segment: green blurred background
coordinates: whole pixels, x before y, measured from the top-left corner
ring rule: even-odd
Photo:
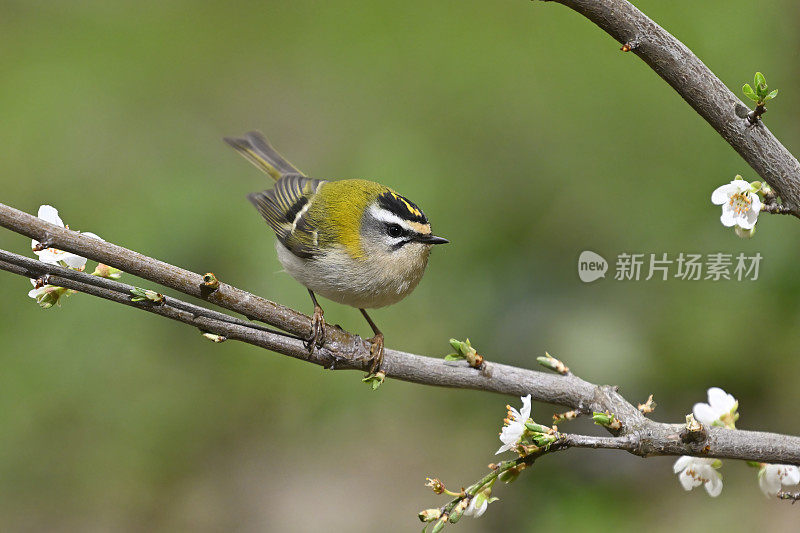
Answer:
[[[313,177],[373,177],[415,200],[452,244],[435,250],[424,281],[406,302],[374,313],[392,348],[439,356],[448,352],[447,338],[468,336],[490,360],[529,367],[547,349],[589,381],[618,384],[628,398],[640,401],[655,393],[658,420],[680,421],[711,385],[721,386],[740,399],[741,428],[800,433],[798,336],[800,281],[796,267],[800,226],[795,219],[764,216],[755,239],[743,241],[721,226],[709,193],[738,173],[756,179],[740,157],[653,72],[589,22],[560,5],[531,1],[135,2],[0,1],[0,146],[2,201],[31,213],[50,202],[72,228],[99,233],[103,238],[195,271],[213,271],[226,281],[282,303],[310,312],[306,290],[280,271],[270,231],[243,197],[269,182],[222,143],[221,137],[260,128],[286,156]],[[508,397],[390,382],[373,394],[354,373],[335,373],[235,342],[213,345],[186,326],[77,294],[59,309],[41,310],[26,295],[30,281],[0,272],[0,528],[5,531],[418,531],[417,511],[444,501],[423,487],[425,476],[438,476],[454,488],[480,477],[493,456]],[[485,517],[457,524],[460,531],[609,530],[788,529],[797,523],[797,509],[762,497],[752,468],[729,460],[721,498],[681,490],[668,457],[643,460],[621,453],[577,450],[544,459],[512,486],[502,486]],[[786,0],[754,4],[743,0],[646,0],[636,5],[685,42],[735,91],[759,69],[780,92],[765,121],[790,149],[800,147],[799,4]],[[614,260],[619,252],[760,252],[764,258],[757,282],[617,281],[579,282],[575,260],[587,248]],[[357,311],[327,302],[325,317],[363,335],[370,333]],[[0,230],[0,248],[30,255],[30,240]],[[534,416],[546,422],[556,408],[534,404]],[[565,429],[597,431],[583,421]]]

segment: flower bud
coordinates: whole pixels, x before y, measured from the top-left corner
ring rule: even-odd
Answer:
[[[437,508],[432,508],[430,509],[426,509],[422,511],[418,514],[419,518],[422,522],[431,522],[440,518],[441,514],[441,510]]]
[[[445,359],[450,360],[466,359],[470,366],[474,368],[481,368],[485,359],[478,354],[476,350],[472,347],[469,338],[462,342],[456,339],[450,339],[450,344],[457,353],[446,356]]]
[[[201,335],[206,338],[212,341],[212,342],[219,343],[223,342],[227,340],[227,337],[221,335],[215,334],[208,332],[206,332]]]
[[[44,291],[41,296],[37,298],[37,302],[43,309],[47,309],[59,303],[60,297],[66,293],[66,289],[62,288],[62,287],[46,286]]]
[[[110,279],[120,279],[122,272],[121,270],[102,263],[99,263],[95,269],[91,274],[100,277]]]
[[[593,416],[592,416],[594,423],[614,430],[621,429],[622,425],[620,420],[616,418],[614,414],[604,411],[606,412],[593,412]]]
[[[376,390],[384,383],[386,375],[385,371],[379,371],[374,374],[369,374],[361,380],[363,382],[369,385],[373,391]]]
[[[487,489],[482,491],[475,495],[474,500],[474,507],[479,510],[484,504],[488,498],[491,494],[491,489]]]
[[[135,287],[130,291],[132,295],[131,301],[138,302],[147,300],[156,303],[160,304],[164,302],[164,297],[163,295],[152,290],[139,288],[140,287]]]
[[[463,498],[453,509],[450,513],[449,518],[449,523],[457,523],[464,513],[469,504],[468,498]]]
[[[539,424],[529,420],[525,422],[525,425],[528,430],[534,432],[534,433],[549,434],[553,432],[552,428]]]
[[[545,356],[541,356],[536,358],[538,363],[543,366],[560,374],[564,375],[569,373],[569,368],[565,366],[563,362],[556,358],[545,352]]]
[[[447,520],[447,516],[445,515],[444,514],[434,526],[432,530],[431,529],[431,533],[439,533],[443,529],[446,524]]]
[[[501,482],[508,484],[512,483],[518,478],[521,473],[519,469],[515,468],[510,468],[512,469],[507,470],[499,475],[498,478]]]
[[[531,441],[538,447],[543,447],[548,445],[552,443],[557,440],[557,436],[550,434],[536,434],[531,437]]]
[[[737,236],[743,239],[749,239],[753,237],[756,231],[756,226],[748,230],[744,229],[737,225],[734,228],[734,229]]]

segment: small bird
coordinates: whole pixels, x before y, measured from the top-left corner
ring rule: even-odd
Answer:
[[[324,343],[324,326],[323,311],[316,298],[315,293],[336,302],[358,308],[372,328],[370,374],[379,371],[383,358],[384,336],[367,313],[366,308],[378,308],[397,303],[414,290],[424,273],[432,245],[448,243],[448,239],[433,235],[428,219],[417,205],[384,185],[361,179],[348,179],[332,181],[309,178],[280,155],[260,132],[253,131],[240,138],[224,138],[226,142],[253,164],[277,181],[272,189],[249,194],[248,198],[275,233],[278,259],[289,274],[307,288],[314,306],[312,331],[306,345],[310,351]]]

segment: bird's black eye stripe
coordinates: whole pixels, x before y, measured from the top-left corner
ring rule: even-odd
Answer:
[[[395,251],[401,248],[405,245],[413,241],[411,240],[413,239],[404,239],[390,246],[390,251]]]
[[[386,226],[386,231],[389,236],[393,238],[398,238],[406,234],[408,232],[398,224],[394,223],[388,223]]]

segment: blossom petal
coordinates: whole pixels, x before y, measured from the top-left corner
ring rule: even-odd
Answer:
[[[690,456],[682,456],[674,463],[673,468],[674,473],[678,473],[685,469],[689,464],[693,458]]]
[[[501,431],[500,438],[501,442],[510,449],[514,447],[518,443],[522,436],[525,429],[524,425],[515,420],[507,426],[504,426]]]
[[[759,474],[759,487],[766,496],[776,496],[779,491],[780,491],[781,485],[780,481],[775,473],[776,471],[770,467],[775,465],[766,465]]]
[[[475,498],[473,497],[469,502],[468,506],[467,507],[464,511],[463,516],[474,516],[475,508],[474,501],[475,503]]]
[[[679,481],[684,489],[687,491],[693,490],[691,489],[698,484],[695,479],[684,471],[679,474]]]
[[[483,515],[488,507],[488,500],[484,499],[482,503],[474,512],[474,518],[478,518]]]
[[[726,203],[722,208],[722,214],[720,220],[723,225],[727,227],[731,227],[737,224],[738,217],[736,215],[733,209]]]
[[[723,485],[721,477],[718,473],[714,471],[713,474],[705,484],[705,488],[708,494],[712,497],[717,497],[721,493]]]
[[[521,422],[524,424],[530,416],[531,408],[531,395],[529,394],[526,396],[521,398],[523,406],[520,413],[522,418]]]
[[[787,465],[783,468],[785,468],[786,476],[782,483],[785,485],[795,485],[800,483],[800,468],[791,465]]]
[[[749,209],[741,218],[740,216],[739,226],[747,230],[752,229],[756,224],[759,215],[759,211],[754,209]]]
[[[86,265],[87,259],[83,257],[70,253],[66,253],[61,259],[69,268],[76,269],[80,270]]]
[[[497,455],[506,451],[510,450],[514,445],[515,444],[504,444],[496,451],[495,455]]]
[[[714,421],[718,420],[720,416],[709,404],[703,403],[696,403],[693,408],[693,414],[696,420],[706,425],[712,425]]]
[[[500,439],[503,444],[495,454],[498,454],[511,449],[520,441],[526,429],[525,424],[529,417],[531,408],[531,394],[521,398],[523,405],[521,413],[514,408],[509,406],[509,415],[506,420],[506,424],[501,428]]]
[[[738,187],[731,184],[726,184],[721,186],[714,190],[711,196],[711,200],[713,204],[718,205],[724,204],[728,201],[730,196],[738,191]]]
[[[469,516],[477,518],[483,515],[486,510],[488,506],[488,499],[481,497],[481,505],[476,508],[476,502],[478,498],[477,496],[471,499],[468,506],[464,512],[464,516]]]
[[[751,221],[749,213],[748,213],[739,217],[737,221],[737,226],[744,230],[751,230],[755,225],[756,220]]]
[[[738,216],[737,225],[745,230],[749,230],[753,228],[756,224],[758,217],[758,212],[752,210],[748,210],[747,212],[743,213]]]
[[[43,250],[33,252],[38,256],[39,260],[45,263],[54,265],[58,265],[60,260],[64,258],[63,252],[57,251],[51,248]]]
[[[713,387],[708,389],[707,393],[708,395],[708,403],[713,409],[721,414],[728,413],[733,408],[736,401],[734,397],[718,387]]]
[[[761,211],[762,203],[759,196],[755,193],[751,193],[750,195],[751,201],[752,199],[751,209],[755,212],[757,216],[760,211]]]
[[[48,222],[55,224],[64,228],[64,224],[61,218],[59,217],[57,209],[49,205],[41,205],[37,213],[37,217]]]

